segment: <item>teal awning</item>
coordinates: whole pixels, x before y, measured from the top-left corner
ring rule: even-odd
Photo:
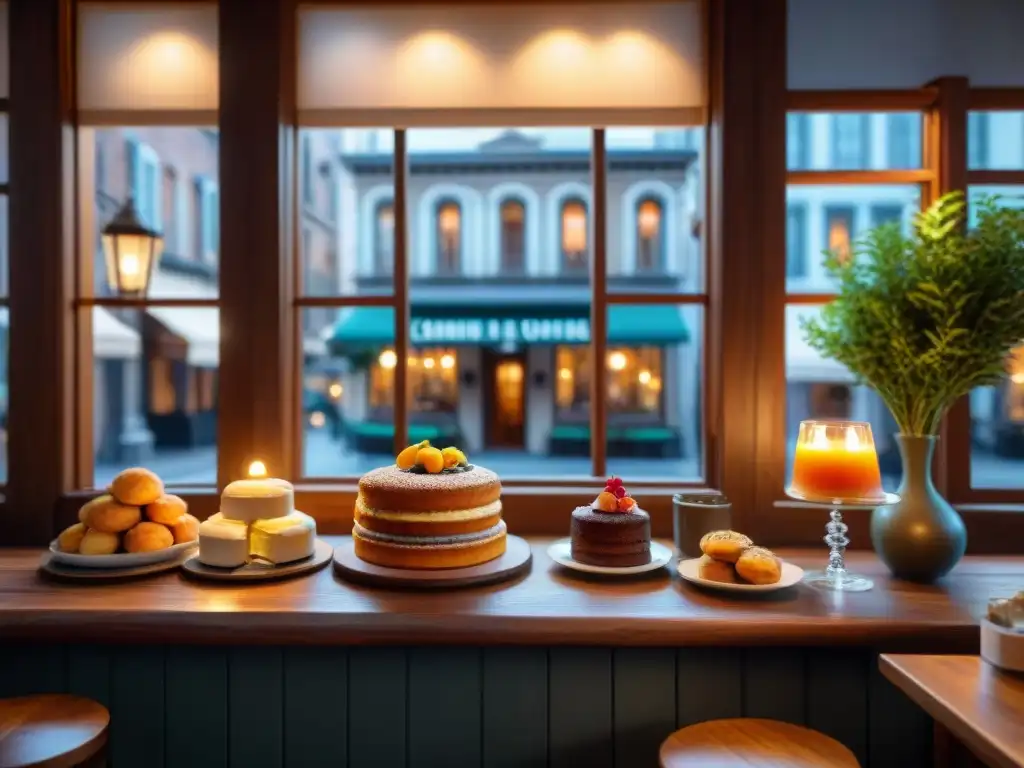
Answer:
[[[505,341],[528,344],[582,344],[590,342],[589,321],[582,306],[575,315],[555,317],[549,309],[539,305],[535,312],[520,306],[508,308],[494,306],[475,316],[443,316],[433,307],[431,317],[423,317],[413,309],[413,346],[476,344],[493,344]],[[692,338],[679,306],[663,305],[611,305],[608,314],[608,340],[610,344],[651,345],[686,344]],[[330,333],[329,340],[337,355],[356,348],[375,348],[394,343],[394,310],[388,307],[353,307],[345,310]]]

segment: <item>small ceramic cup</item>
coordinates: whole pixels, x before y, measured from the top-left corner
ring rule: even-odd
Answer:
[[[728,530],[731,526],[731,503],[724,494],[717,491],[703,491],[678,493],[673,496],[673,526],[675,547],[683,558],[699,557],[702,553],[699,546],[701,538],[708,532],[719,530]]]

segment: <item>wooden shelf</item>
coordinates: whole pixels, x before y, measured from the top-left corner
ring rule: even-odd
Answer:
[[[1024,584],[1024,557],[968,557],[940,586],[924,586],[890,581],[883,565],[870,553],[850,553],[849,567],[875,578],[875,590],[856,594],[821,593],[806,587],[742,599],[701,591],[668,574],[624,581],[584,579],[555,567],[545,553],[551,538],[531,538],[535,560],[530,575],[512,583],[432,594],[378,590],[346,584],[329,569],[291,581],[242,587],[196,584],[173,572],[141,581],[106,586],[55,584],[36,573],[41,549],[0,549],[0,640],[256,645],[395,644],[670,646],[801,646],[840,645],[937,652],[977,651],[979,621],[989,597],[1011,593]],[[821,549],[780,551],[781,555],[804,567],[821,567],[827,551]]]

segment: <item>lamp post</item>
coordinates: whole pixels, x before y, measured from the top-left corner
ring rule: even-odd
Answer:
[[[140,220],[133,198],[129,197],[121,208],[103,230],[102,239],[108,285],[117,295],[127,298],[144,298],[148,290],[153,268],[162,251],[163,241],[161,233],[148,227]]]
[[[146,297],[155,264],[162,252],[163,241],[161,233],[146,226],[140,219],[133,198],[128,197],[121,208],[103,230],[102,237],[107,283],[113,293],[122,298],[142,299]],[[118,460],[123,463],[143,463],[150,458],[153,446],[153,434],[149,429],[145,415],[146,367],[141,359],[136,365],[139,376],[132,375],[130,361],[122,361],[119,386],[113,391],[121,393],[112,397],[119,403],[113,410],[119,410],[122,426],[118,441]],[[140,318],[138,329],[142,335],[144,324]]]

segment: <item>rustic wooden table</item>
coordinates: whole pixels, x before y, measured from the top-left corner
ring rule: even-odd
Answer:
[[[975,656],[899,655],[882,655],[879,660],[882,673],[948,731],[992,768],[1024,768],[1024,676],[1000,671]]]

